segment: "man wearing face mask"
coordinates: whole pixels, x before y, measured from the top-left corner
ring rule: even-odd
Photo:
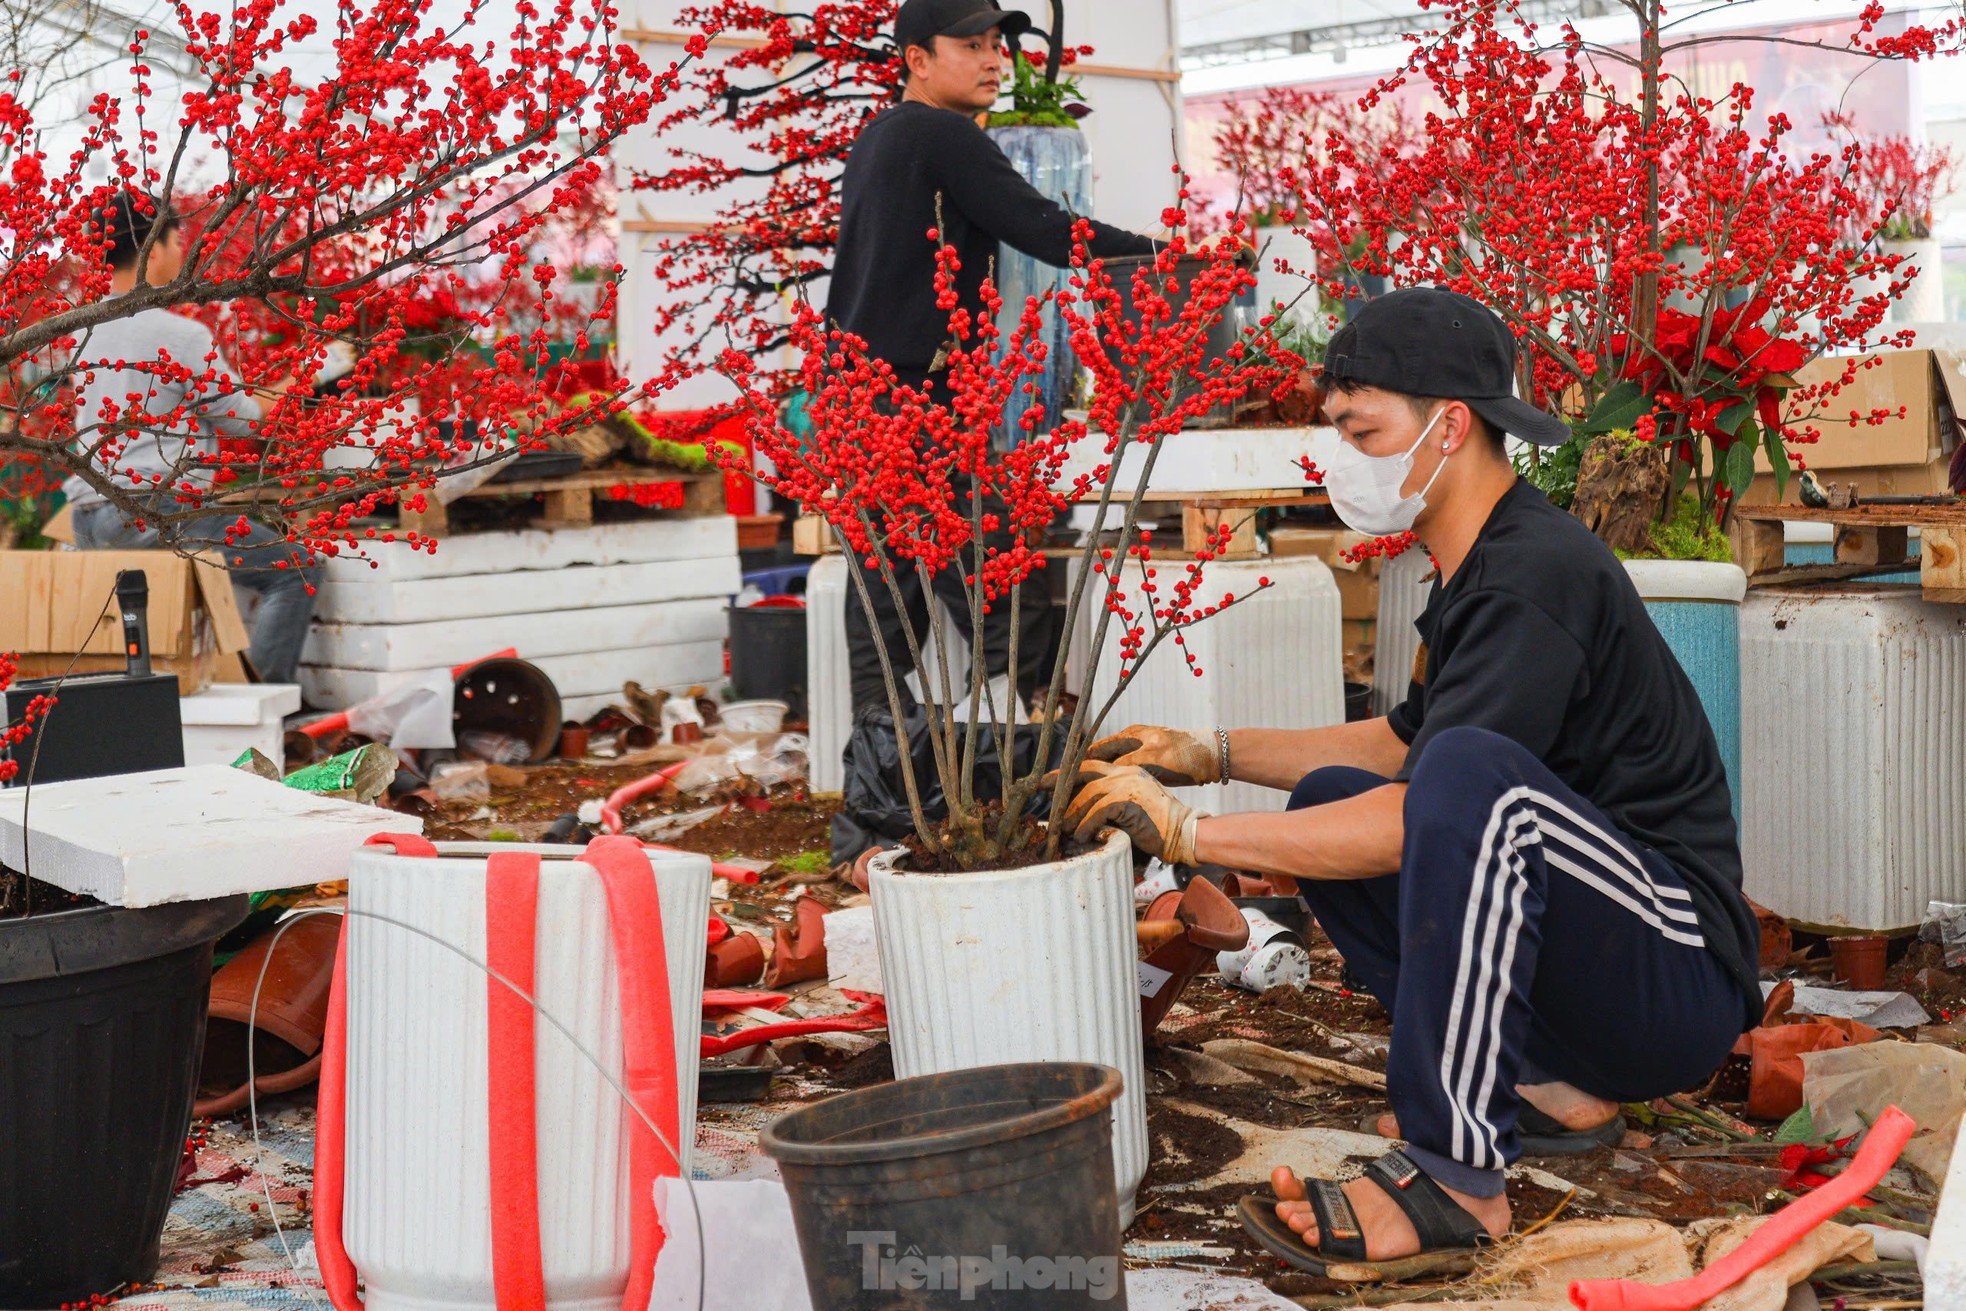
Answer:
[[[1268,1249],[1303,1268],[1483,1245],[1510,1227],[1502,1171],[1521,1154],[1591,1150],[1623,1132],[1617,1104],[1675,1093],[1705,1080],[1760,1013],[1757,924],[1745,901],[1729,790],[1714,736],[1693,690],[1610,550],[1513,472],[1502,435],[1553,446],[1569,437],[1564,423],[1512,397],[1516,346],[1499,319],[1466,296],[1414,287],[1366,303],[1328,346],[1326,411],[1345,441],[1325,480],[1334,508],[1351,528],[1374,535],[1413,530],[1440,568],[1419,628],[1424,643],[1407,700],[1382,720],[1311,730],[1251,728],[1198,734],[1138,725],[1097,744],[1065,819],[1083,836],[1112,824],[1167,861],[1258,871],[1300,891],[1350,967],[1393,1016],[1384,1134],[1407,1143],[1344,1185],[1275,1171],[1275,1198],[1244,1199],[1242,1222]],[[1229,778],[1291,791],[1287,813],[1201,816],[1163,788]]]

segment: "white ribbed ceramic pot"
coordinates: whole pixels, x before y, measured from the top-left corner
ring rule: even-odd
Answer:
[[[1125,1085],[1113,1111],[1114,1149],[1122,1225],[1130,1224],[1148,1157],[1143,1044],[1134,925],[1132,852],[1126,835],[1113,831],[1099,850],[1058,862],[1013,870],[955,874],[917,873],[902,868],[904,853],[886,853],[871,862],[871,889],[896,1075],[903,1078],[1004,1063],[1046,1061],[1087,1061],[1118,1069]]]
[[[451,950],[365,912],[409,924],[483,962],[486,956],[486,857],[499,851],[540,853],[535,995],[542,1009],[559,1020],[620,1080],[622,1067],[622,1023],[608,901],[599,872],[579,860],[580,847],[446,843],[436,858],[410,857],[366,847],[351,862],[347,955],[346,1160],[343,1241],[364,1285],[367,1311],[494,1311],[489,1154],[487,975]],[[630,1269],[629,1176],[623,1105],[609,1081],[543,1017],[535,1023],[540,1231],[545,1285],[551,1311],[618,1311]],[[676,1048],[683,1170],[693,1141],[711,862],[704,856],[650,851],[660,903]]]

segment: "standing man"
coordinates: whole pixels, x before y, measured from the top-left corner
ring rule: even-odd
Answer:
[[[1348,963],[1393,1016],[1385,1132],[1406,1142],[1346,1184],[1274,1172],[1275,1200],[1244,1199],[1242,1222],[1269,1250],[1306,1269],[1483,1245],[1510,1227],[1502,1173],[1532,1139],[1539,1152],[1586,1149],[1621,1133],[1617,1104],[1677,1093],[1706,1079],[1760,1013],[1757,924],[1745,901],[1729,788],[1714,737],[1694,691],[1611,551],[1516,475],[1503,445],[1504,432],[1546,446],[1567,439],[1566,425],[1512,397],[1516,345],[1497,317],[1468,297],[1417,287],[1368,302],[1328,346],[1326,411],[1346,442],[1324,483],[1341,518],[1363,533],[1416,532],[1440,570],[1418,627],[1426,645],[1408,699],[1383,720],[1315,730],[1249,729],[1200,735],[1138,726],[1100,742],[1065,819],[1082,837],[1111,824],[1168,862],[1217,864],[1292,880]],[[1161,787],[1229,778],[1292,790],[1288,813],[1200,816]]]
[[[958,291],[961,307],[982,313],[981,289],[1002,243],[1059,268],[1070,263],[1075,216],[1044,196],[1022,177],[975,120],[999,98],[1003,44],[1030,30],[1030,19],[1021,12],[1000,10],[987,0],[905,0],[896,17],[895,42],[905,69],[902,99],[867,123],[849,155],[843,179],[841,221],[827,316],[832,325],[865,340],[870,355],[891,365],[901,385],[927,389],[941,403],[950,400],[940,387],[950,312],[936,304],[934,228],[961,258]],[[990,678],[1008,671],[1011,607],[1007,599],[991,607],[980,636],[974,633],[960,569],[948,569],[933,582],[969,642],[983,641]],[[850,597],[846,619],[854,713],[887,705],[881,666],[865,607]],[[1043,596],[1020,605],[1017,687],[1028,703],[1040,685],[1049,649],[1051,607]],[[912,662],[893,598],[877,571],[865,576],[877,613],[881,640],[902,677]],[[1151,239],[1093,221],[1091,252],[1095,257],[1151,256],[1158,248]],[[911,572],[899,571],[907,619],[918,638],[927,631],[929,598]]]
[[[154,306],[98,325],[84,334],[76,350],[78,443],[104,477],[127,489],[156,514],[182,512],[181,488],[210,497],[219,438],[251,438],[262,413],[258,402],[218,351],[210,331],[197,320]],[[218,512],[163,526],[150,514],[139,523],[78,474],[65,482],[78,546],[84,549],[170,549],[186,552],[212,551],[224,557],[235,587],[259,596],[252,622],[250,652],[255,669],[266,682],[293,682],[314,607],[308,579],[287,539],[258,523],[228,537],[240,516]],[[128,295],[140,284],[165,287],[178,277],[185,258],[179,220],[157,201],[124,192],[106,214],[112,298]],[[285,379],[260,393],[275,398],[296,384]]]

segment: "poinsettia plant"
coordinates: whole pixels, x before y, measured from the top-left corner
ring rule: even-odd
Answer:
[[[919,856],[935,868],[978,869],[1009,856],[1055,859],[1064,833],[1034,822],[1061,799],[1099,728],[1142,663],[1166,643],[1186,652],[1184,632],[1242,598],[1210,589],[1206,566],[1224,550],[1235,526],[1223,524],[1191,558],[1166,560],[1139,518],[1162,443],[1203,413],[1294,383],[1300,360],[1237,343],[1216,359],[1205,349],[1211,330],[1255,281],[1238,245],[1223,242],[1191,254],[1183,209],[1164,214],[1177,238],[1122,280],[1085,253],[1091,227],[1079,224],[1070,279],[1062,292],[1029,298],[1006,333],[994,284],[985,282],[980,313],[958,303],[956,252],[938,247],[936,290],[950,315],[946,372],[934,391],[904,384],[855,337],[825,325],[811,305],[799,305],[792,326],[811,431],[803,438],[783,424],[771,381],[748,353],[729,351],[720,368],[739,388],[752,442],[772,469],[761,478],[778,495],[825,519],[863,569],[854,571],[854,603],[874,614],[874,589],[889,588],[901,613],[900,579],[961,572],[973,631],[997,607],[1010,607],[1014,635],[1020,606],[1046,603],[1044,536],[1066,506],[1090,503],[1103,530],[1064,554],[1075,559],[1056,657],[1032,711],[1037,741],[1031,753],[1009,749],[1020,723],[1014,688],[992,686],[982,641],[961,668],[941,659],[924,667],[925,636],[905,626],[895,648],[875,631]],[[991,442],[1008,402],[1043,370],[1046,350],[1040,330],[1048,300],[1070,325],[1072,348],[1095,382],[1090,412],[1081,419],[1027,407],[1019,421],[1026,436],[1008,451]],[[920,777],[910,748],[905,670],[921,670],[933,777]],[[1113,680],[1066,717],[1069,667],[1096,668],[1111,639]],[[978,792],[978,754],[986,734],[1003,766],[1001,786]],[[946,653],[943,607],[929,606],[935,651]],[[1020,666],[1013,635],[1008,668]]]
[[[1573,452],[1594,495],[1579,497],[1578,512],[1622,549],[1647,554],[1646,515],[1603,514],[1606,501],[1645,500],[1656,524],[1672,520],[1689,491],[1703,523],[1717,524],[1754,477],[1758,450],[1785,482],[1796,448],[1817,436],[1807,419],[1855,373],[1797,389],[1793,370],[1822,354],[1906,343],[1884,324],[1892,298],[1905,288],[1902,258],[1879,247],[1891,213],[1866,204],[1854,174],[1864,148],[1802,154],[1783,115],[1757,115],[1753,89],[1738,83],[1717,96],[1698,95],[1672,74],[1671,59],[1705,38],[1671,40],[1661,0],[1619,0],[1635,21],[1631,46],[1594,45],[1567,23],[1552,40],[1511,6],[1480,0],[1430,0],[1439,18],[1402,67],[1364,99],[1367,111],[1419,81],[1435,104],[1407,152],[1361,148],[1339,132],[1306,197],[1333,292],[1342,294],[1347,273],[1442,285],[1473,296],[1501,314],[1523,347],[1519,392],[1534,403],[1571,417],[1590,453]],[[1822,45],[1860,59],[1921,59],[1958,49],[1959,20],[1885,33],[1883,5],[1870,5],[1851,23],[1846,45]],[[1635,432],[1642,448],[1636,459],[1611,437]]]

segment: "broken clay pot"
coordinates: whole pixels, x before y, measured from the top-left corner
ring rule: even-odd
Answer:
[[[228,1114],[248,1105],[247,1045],[250,1041],[257,1094],[262,1097],[304,1087],[318,1077],[335,956],[343,919],[338,915],[311,915],[285,926],[275,926],[243,949],[213,975],[195,1116],[205,1118]]]
[[[705,985],[709,988],[741,987],[756,984],[764,972],[765,958],[763,946],[756,937],[748,933],[735,933],[708,949],[706,960]]]
[[[828,966],[824,942],[826,907],[814,897],[802,896],[795,903],[793,925],[774,924],[774,949],[764,979],[765,986],[776,989],[795,983],[826,978]]]
[[[1145,1032],[1152,1033],[1196,975],[1213,963],[1219,952],[1240,950],[1247,942],[1249,928],[1240,911],[1223,891],[1207,879],[1192,879],[1184,891],[1164,893],[1150,906],[1144,918],[1148,922],[1173,919],[1182,926],[1182,933],[1158,946],[1141,962],[1141,1011]]]

